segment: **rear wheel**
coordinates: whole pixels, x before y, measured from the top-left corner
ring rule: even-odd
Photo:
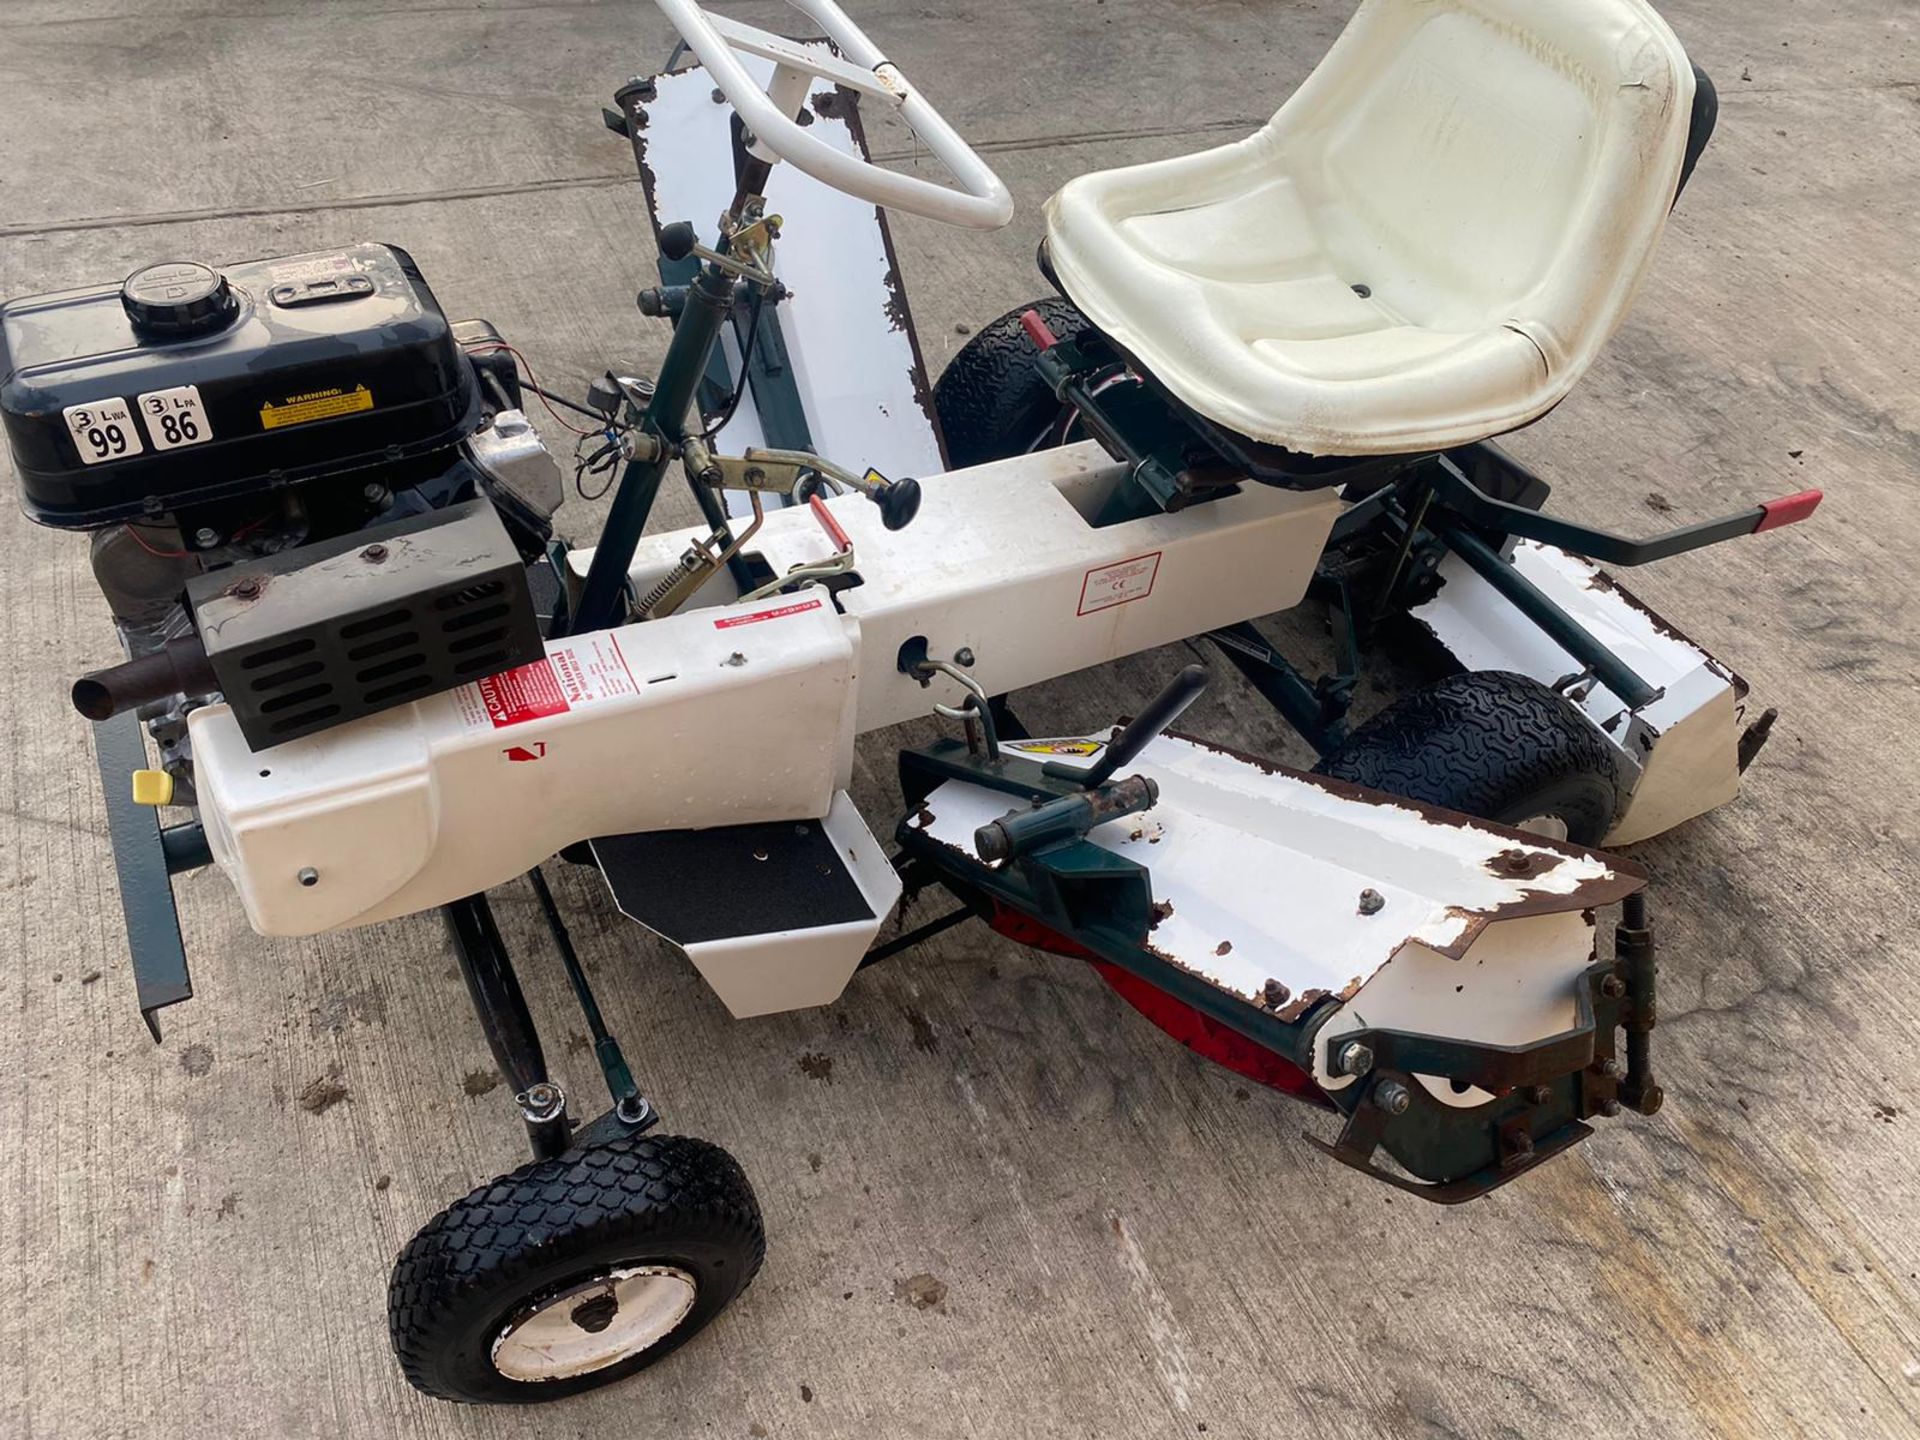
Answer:
[[[694,1138],[634,1137],[528,1165],[473,1192],[430,1221],[399,1255],[389,1285],[389,1322],[394,1351],[409,1382],[430,1396],[475,1403],[524,1403],[557,1398],[611,1383],[657,1362],[702,1329],[750,1282],[764,1255],[764,1232],[755,1197],[739,1165],[722,1149]]]
[[[1354,731],[1348,740],[1314,767],[1315,773],[1584,846],[1600,843],[1611,828],[1621,799],[1613,747],[1570,701],[1533,679],[1509,672],[1487,671],[1454,675],[1400,699]]]
[[[1037,351],[1020,322],[1027,310],[1035,310],[1060,341],[1072,341],[1092,327],[1085,317],[1067,300],[1058,296],[1035,300],[982,327],[950,361],[934,386],[934,402],[952,466],[958,470],[1060,444],[1064,409],[1033,366]]]

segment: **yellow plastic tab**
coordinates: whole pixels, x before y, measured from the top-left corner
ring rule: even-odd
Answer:
[[[143,769],[132,772],[132,798],[136,804],[152,806],[163,806],[172,803],[174,791],[174,778],[165,771]]]

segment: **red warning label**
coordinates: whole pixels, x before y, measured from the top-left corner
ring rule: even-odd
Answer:
[[[479,680],[476,687],[487,718],[496,729],[528,721],[567,712],[571,706],[562,691],[551,660],[543,660]]]
[[[820,608],[823,602],[817,598],[747,615],[729,617],[714,621],[715,628],[724,630],[744,625],[777,619]]]
[[[598,702],[637,694],[639,689],[615,635],[603,632],[559,642],[545,659],[485,678],[454,692],[464,723],[470,729],[502,728],[575,710]]]

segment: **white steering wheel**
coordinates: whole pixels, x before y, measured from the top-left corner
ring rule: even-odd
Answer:
[[[833,0],[787,0],[815,22],[839,50],[840,57],[705,10],[694,0],[655,0],[753,135],[753,151],[764,160],[783,159],[824,184],[874,203],[966,228],[997,229],[1010,220],[1014,203],[1005,185]],[[893,172],[847,154],[806,131],[793,118],[806,101],[809,76],[826,79],[891,106],[959,182],[961,190]],[[776,67],[772,83],[763,91],[740,63],[737,52],[772,60]]]

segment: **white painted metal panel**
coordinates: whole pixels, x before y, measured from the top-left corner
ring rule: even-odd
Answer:
[[[1522,540],[1514,546],[1514,567],[1662,694],[1634,716],[1619,697],[1597,683],[1580,703],[1583,712],[1624,755],[1631,796],[1607,842],[1615,845],[1648,837],[1735,798],[1739,787],[1738,750],[1745,693],[1729,669],[1642,604],[1625,587],[1590,562],[1548,545]],[[1449,555],[1439,569],[1442,587],[1433,599],[1411,611],[1467,670],[1512,670],[1551,686],[1578,672],[1581,665],[1458,558]]]
[[[600,835],[822,816],[850,776],[856,637],[819,591],[716,613],[704,611],[549,643],[547,661],[259,752],[250,751],[225,704],[197,709],[190,719],[201,808],[215,859],[235,883],[253,927],[264,934],[305,934],[412,913],[503,883],[576,840]]]
[[[1592,927],[1584,912],[1639,887],[1638,873],[1605,856],[1381,797],[1360,797],[1334,782],[1227,754],[1202,743],[1163,735],[1121,772],[1154,779],[1161,797],[1150,811],[1097,827],[1089,839],[1148,868],[1160,916],[1147,942],[1165,959],[1250,1006],[1297,1013],[1322,996],[1338,996],[1346,1010],[1327,1024],[1340,1030],[1391,1024],[1502,1044],[1528,1043],[1571,1025],[1573,982],[1593,958]],[[1007,794],[951,780],[928,796],[916,824],[971,857],[975,829],[1015,808]],[[1099,757],[1049,756],[1083,769]],[[1378,909],[1359,903],[1367,889],[1380,896]]]
[[[931,415],[929,394],[879,211],[871,204],[830,188],[789,165],[776,165],[767,188],[768,209],[784,219],[773,268],[792,293],[777,309],[816,452],[857,473],[871,465],[890,477],[935,475],[945,468]],[[699,68],[657,77],[657,98],[645,104],[649,124],[641,133],[644,173],[656,222],[687,220],[708,246],[717,240],[717,222],[732,201],[735,180],[727,104],[714,103],[712,77]],[[864,147],[843,113],[844,97],[822,82],[808,132],[854,156]],[[766,443],[751,405],[744,405],[720,435],[717,448],[729,454]],[[772,76],[772,62],[748,57],[741,62],[763,86]],[[732,373],[738,374],[738,354],[729,329],[725,344]]]

